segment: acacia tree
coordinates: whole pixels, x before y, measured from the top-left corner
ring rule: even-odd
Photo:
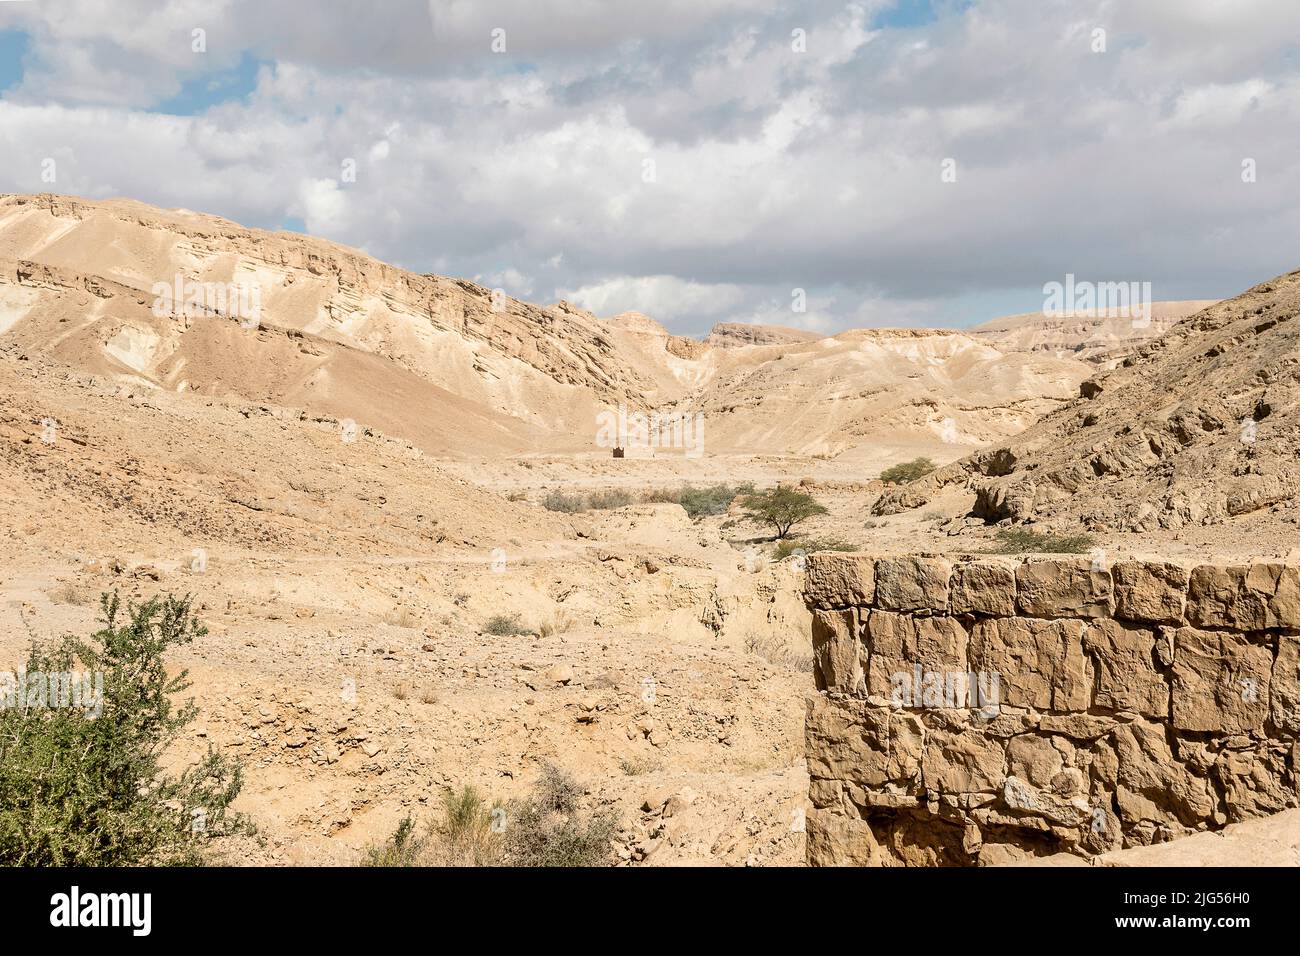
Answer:
[[[784,539],[794,525],[816,515],[826,514],[827,510],[809,494],[786,487],[778,487],[746,496],[740,502],[746,510],[746,516],[774,527],[777,533],[777,540]]]
[[[164,772],[163,754],[199,712],[191,700],[177,706],[172,699],[190,687],[185,671],[168,675],[164,653],[204,635],[207,630],[193,617],[190,598],[159,597],[122,609],[115,593],[100,600],[104,626],[87,641],[69,635],[50,648],[33,645],[24,674],[29,685],[21,695],[10,686],[0,709],[0,866],[113,866],[191,864],[200,863],[202,847],[214,838],[247,829],[246,820],[229,808],[242,786],[241,767],[210,747],[200,761],[177,774]],[[72,703],[42,690],[42,681],[79,673],[94,674],[96,692]]]

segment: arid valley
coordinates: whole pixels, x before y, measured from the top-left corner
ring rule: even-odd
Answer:
[[[168,663],[188,670],[200,715],[167,761],[179,767],[211,747],[243,763],[246,783],[236,803],[257,831],[223,843],[221,860],[239,864],[356,864],[406,817],[436,822],[445,793],[469,786],[493,802],[523,796],[549,763],[576,779],[584,808],[616,818],[608,862],[624,865],[802,865],[807,857],[805,716],[815,696],[813,612],[804,592],[810,551],[972,556],[1067,550],[1101,567],[1144,558],[1200,563],[1297,562],[1300,273],[1271,279],[1231,300],[1157,303],[1147,324],[1095,312],[1065,322],[1031,314],[970,329],[860,329],[825,337],[768,325],[719,325],[704,340],[675,336],[645,314],[599,316],[568,303],[534,305],[464,280],[409,273],[345,247],[299,234],[256,230],[197,212],[45,194],[0,196],[0,459],[7,493],[2,513],[0,653],[19,660],[30,640],[95,629],[100,595],[191,594],[207,632]],[[749,492],[792,487],[824,506],[781,541],[743,505]],[[687,421],[686,439],[604,441],[599,430],[622,415]],[[229,303],[158,301],[176,276],[195,289],[258,289],[255,321]],[[923,457],[936,467],[910,481],[883,482],[881,474]]]

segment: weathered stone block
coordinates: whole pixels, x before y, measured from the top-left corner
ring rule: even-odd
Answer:
[[[1094,568],[1090,561],[1055,559],[1025,562],[1016,571],[1017,602],[1022,612],[1028,616],[1040,618],[1076,617],[1101,617],[1109,615],[1112,601],[1112,579],[1109,571]]]
[[[1132,626],[1116,620],[1099,620],[1091,623],[1084,635],[1084,648],[1091,656],[1097,678],[1094,705],[1120,711],[1131,710],[1154,718],[1168,719],[1170,704],[1170,686],[1164,675],[1156,666],[1156,634],[1150,629]]]
[[[883,610],[945,612],[948,607],[952,562],[942,558],[914,557],[881,558],[876,565],[876,583],[875,606]]]
[[[1081,711],[1088,709],[1092,680],[1091,668],[1083,651],[1082,638],[1085,625],[1083,621],[1067,619],[1051,621],[1026,618],[995,618],[978,621],[971,634],[968,652],[971,670],[998,673],[1002,702],[1009,705],[1061,711]]]
[[[1202,731],[1230,734],[1262,729],[1269,712],[1270,674],[1273,661],[1270,648],[1250,643],[1244,635],[1223,631],[1207,631],[1184,626],[1176,631],[1172,691],[1172,724],[1177,730]]]
[[[961,562],[954,565],[950,586],[950,610],[952,614],[979,614],[993,616],[1014,616],[1016,607],[1015,563],[989,560],[974,562]]]
[[[1240,751],[1226,750],[1220,752],[1210,774],[1218,783],[1224,795],[1223,803],[1229,822],[1238,822],[1253,817],[1272,814],[1298,805],[1295,788],[1289,784],[1285,756],[1266,743],[1259,746]]]
[[[875,595],[875,558],[871,555],[855,553],[819,552],[808,556],[804,589],[805,599],[809,606],[822,608],[865,607],[871,604]]]
[[[1006,757],[1000,742],[973,730],[956,734],[937,730],[930,732],[927,738],[922,767],[922,782],[925,789],[945,793],[961,794],[970,793],[993,793],[999,791],[1005,778],[1004,765]]]
[[[1274,626],[1294,630],[1300,630],[1300,567],[1283,567],[1280,571],[1276,591],[1270,603],[1270,618]]]
[[[1279,638],[1278,652],[1272,668],[1270,680],[1271,715],[1273,723],[1281,730],[1291,734],[1300,735],[1300,637],[1284,635]]]
[[[1246,566],[1198,566],[1190,575],[1187,610],[1187,620],[1197,627],[1226,627],[1238,630],[1257,630],[1279,625],[1271,607],[1279,585],[1283,568],[1280,564],[1259,563]]]
[[[869,653],[867,686],[870,694],[893,700],[899,681],[895,675],[905,675],[914,693],[921,689],[913,687],[918,665],[922,673],[966,673],[968,636],[964,627],[954,618],[946,616],[920,617],[888,611],[871,610],[867,620],[864,640]],[[921,706],[904,701],[902,706]]]
[[[805,823],[806,848],[805,857],[808,866],[882,866],[887,858],[882,853],[870,824],[864,820],[836,813],[828,809],[813,808],[807,812]]]
[[[1177,760],[1169,747],[1167,723],[1136,720],[1131,723],[1118,725],[1108,740],[1117,759],[1114,785],[1117,793],[1122,790],[1135,797],[1140,795],[1147,802],[1129,801],[1129,816],[1124,819],[1126,829],[1144,818],[1172,825],[1177,821],[1208,820],[1215,811],[1216,801],[1208,781],[1189,772],[1186,766]],[[1097,795],[1099,802],[1105,802],[1108,796],[1103,792]],[[1103,742],[1099,747],[1110,748]]]
[[[1115,601],[1115,616],[1124,619],[1151,623],[1182,624],[1190,573],[1186,568],[1174,563],[1147,561],[1118,562],[1112,569]]]
[[[1025,781],[1036,788],[1049,788],[1053,780],[1064,768],[1061,754],[1048,737],[1026,734],[1010,739],[1007,747],[1008,769],[1010,774]]]
[[[864,651],[858,636],[858,612],[852,608],[844,610],[813,610],[812,639],[815,685],[820,690],[831,690],[846,693],[862,693],[865,689]]]
[[[894,714],[887,708],[871,706],[864,701],[836,700],[819,697],[810,700],[805,725],[805,736],[809,775],[814,778],[833,779],[870,788],[879,788],[889,781],[903,785],[915,780],[920,770],[922,727],[914,715]]]

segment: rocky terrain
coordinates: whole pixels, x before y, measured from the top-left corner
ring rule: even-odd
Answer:
[[[704,342],[674,335],[645,314],[598,317],[570,303],[534,306],[467,280],[409,273],[338,245],[290,232],[265,232],[186,210],[52,196],[0,196],[0,477],[10,491],[0,511],[0,657],[17,661],[30,640],[93,629],[99,594],[193,593],[210,632],[173,662],[190,670],[202,717],[177,762],[211,744],[245,761],[249,781],[239,804],[262,832],[230,858],[252,863],[353,863],[405,815],[434,816],[445,790],[469,784],[495,799],[525,793],[548,761],[574,773],[591,807],[614,810],[621,823],[614,858],[627,865],[799,865],[806,857],[805,709],[815,696],[812,615],[803,601],[804,555],[781,553],[739,506],[694,519],[660,493],[688,487],[796,484],[828,508],[799,527],[799,538],[892,553],[973,554],[997,549],[1010,522],[1083,531],[1110,562],[1159,554],[1285,556],[1291,542],[1288,370],[1292,276],[1190,317],[1153,342],[1113,341],[1095,327],[1012,322],[998,332],[874,328],[821,337],[797,329],[721,324]],[[666,446],[617,457],[596,439],[601,414],[618,409],[704,416],[701,455]],[[157,286],[257,288],[256,317],[234,308],[158,308]],[[945,467],[917,483],[885,487],[880,471],[922,455]],[[544,506],[554,496],[611,495],[609,505],[573,513]],[[1256,423],[1252,441],[1230,444],[1243,416]]]

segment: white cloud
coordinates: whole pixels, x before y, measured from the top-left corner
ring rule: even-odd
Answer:
[[[0,21],[33,32],[26,79],[0,99],[0,190],[127,196],[271,227],[300,216],[309,230],[420,271],[491,277],[509,292],[548,301],[566,295],[604,315],[633,308],[695,333],[718,321],[750,319],[825,329],[951,316],[951,305],[996,290],[1033,289],[1068,272],[1098,280],[1145,279],[1172,297],[1228,294],[1287,268],[1300,218],[1300,169],[1291,140],[1300,117],[1300,68],[1287,49],[1300,24],[1300,5],[1258,0],[1267,18],[1207,0],[1130,4],[1101,0],[987,0],[918,31],[872,29],[881,1],[854,6],[816,0],[784,13],[756,0],[671,0],[669,8],[594,2],[392,3],[357,14],[353,4],[323,0],[306,19],[296,5],[275,0],[171,3],[154,17],[145,3],[68,2],[0,5]],[[202,73],[229,69],[245,51],[275,64],[261,69],[253,95],[190,118],[148,111]],[[487,31],[505,26],[511,54],[490,54]],[[1108,52],[1095,55],[1087,44],[1094,23],[1107,26]],[[189,53],[190,29],[208,29],[207,58]],[[808,312],[790,313],[789,289],[807,289]],[[41,160],[58,161],[57,184],[40,182]],[[790,30],[807,29],[808,53],[791,51]],[[1259,164],[1256,184],[1239,179],[1245,156]],[[956,159],[957,183],[941,182],[940,162]],[[358,159],[356,182],[341,183],[341,163]]]

